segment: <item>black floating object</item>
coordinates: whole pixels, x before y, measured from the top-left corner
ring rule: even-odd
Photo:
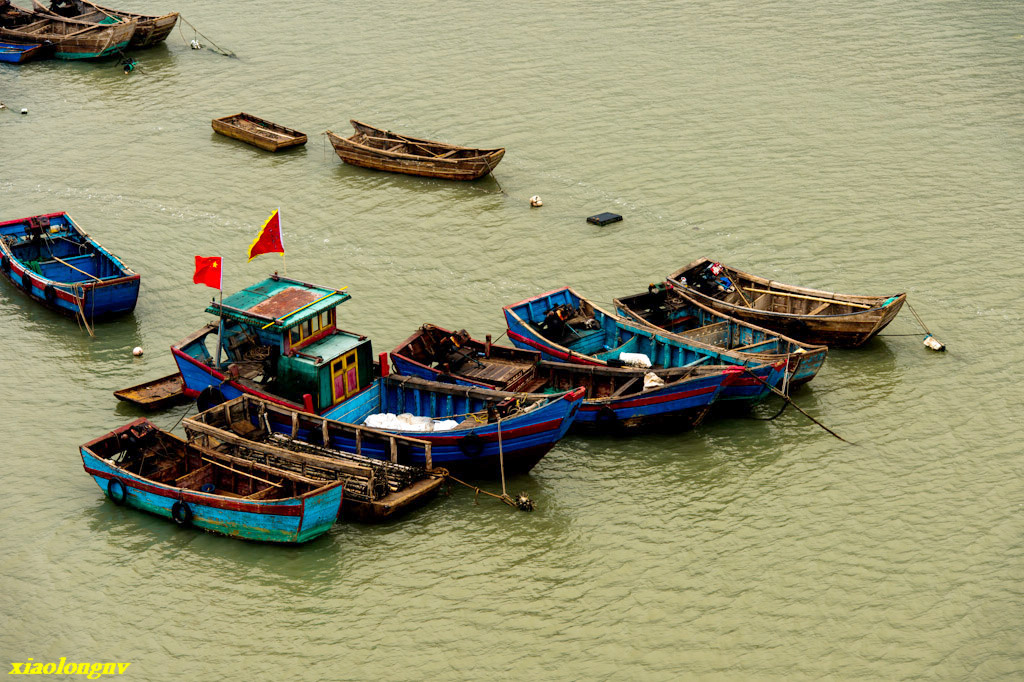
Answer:
[[[604,212],[587,218],[587,222],[597,225],[602,226],[615,222],[622,221],[623,217],[620,215],[608,212]]]

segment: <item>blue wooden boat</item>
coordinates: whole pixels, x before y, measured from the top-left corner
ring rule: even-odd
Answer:
[[[112,501],[174,520],[177,524],[247,540],[283,543],[304,543],[321,535],[331,528],[339,515],[343,499],[344,482],[314,480],[284,470],[190,445],[142,418],[80,446],[84,468]]]
[[[0,43],[0,62],[13,63],[18,64],[47,56],[48,53],[52,54],[52,45],[40,43],[19,43],[4,41]]]
[[[782,360],[772,364],[729,351],[678,338],[652,328],[625,320],[603,310],[580,296],[568,286],[503,307],[510,339],[517,347],[538,350],[545,360],[605,366],[622,366],[633,359],[629,353],[645,357],[635,359],[652,367],[695,367],[703,365],[728,364],[744,367],[744,375],[725,385],[719,397],[723,400],[759,400],[767,396],[771,386],[781,386],[786,377],[786,361]]]
[[[677,339],[722,349],[751,360],[771,363],[780,360],[787,360],[790,385],[809,382],[818,372],[828,353],[828,346],[803,343],[774,331],[725,315],[680,294],[670,282],[649,285],[647,291],[634,295],[617,298],[613,301],[618,314],[647,326],[668,332]]]
[[[0,273],[32,298],[63,314],[79,317],[86,322],[132,311],[136,306],[141,277],[88,235],[64,212],[0,222]]]
[[[650,370],[543,361],[539,352],[492,344],[489,337],[483,342],[473,338],[463,330],[456,332],[426,323],[390,353],[391,361],[397,373],[438,381],[510,391],[541,393],[578,387],[585,388],[585,398],[571,429],[581,432],[620,433],[658,428],[680,430],[693,427],[703,419],[728,382],[745,377],[740,367],[716,366]]]
[[[387,414],[429,418],[432,422],[454,421],[458,424],[450,430],[400,430],[377,427],[381,432],[401,434],[429,442],[434,465],[458,474],[483,477],[497,477],[501,472],[501,458],[506,474],[527,473],[568,431],[579,411],[584,392],[580,389],[546,395],[533,395],[446,384],[409,376],[382,376],[365,390],[325,412],[324,418],[350,424],[364,424],[371,415]],[[390,454],[379,445],[363,444],[363,454],[386,459]],[[355,440],[341,432],[332,443],[342,449],[355,447]],[[413,453],[411,463],[422,465]]]
[[[186,394],[199,400],[201,409],[247,394],[294,409],[320,414],[369,386],[374,379],[371,341],[365,336],[342,330],[338,324],[337,307],[352,297],[343,291],[275,275],[224,298],[223,302],[211,302],[205,311],[220,316],[216,323],[208,324],[170,348],[183,379]]]

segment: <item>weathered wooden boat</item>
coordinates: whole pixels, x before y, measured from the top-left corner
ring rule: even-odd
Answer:
[[[186,394],[198,399],[201,409],[247,393],[278,404],[312,413],[321,413],[370,385],[373,379],[372,343],[365,336],[342,330],[337,323],[337,307],[352,297],[346,292],[275,275],[224,298],[223,302],[211,302],[205,311],[220,316],[215,324],[208,324],[173,346],[171,350],[184,381]]]
[[[618,313],[637,322],[668,332],[679,338],[726,350],[757,362],[770,363],[785,360],[788,364],[789,381],[793,385],[804,383],[812,379],[821,367],[828,353],[828,346],[805,344],[770,330],[724,315],[680,295],[670,283],[651,284],[646,292],[614,299],[613,303]]]
[[[77,317],[90,324],[93,320],[129,312],[136,306],[141,277],[83,231],[68,214],[60,212],[0,222],[0,272],[18,288],[58,312]]]
[[[53,50],[53,46],[50,42],[44,43],[22,43],[5,41],[0,43],[0,62],[13,63],[20,64],[35,59],[41,59],[52,54]]]
[[[397,373],[438,381],[528,393],[539,393],[583,387],[586,395],[571,428],[577,432],[619,433],[656,428],[679,430],[691,428],[701,422],[724,387],[732,380],[743,377],[741,368],[729,366],[704,366],[685,368],[638,369],[542,361],[540,352],[493,344],[488,336],[483,343],[462,330],[455,332],[426,323],[391,352],[391,360]]]
[[[862,346],[893,320],[906,300],[906,293],[877,296],[842,294],[781,283],[701,258],[671,274],[669,280],[681,295],[726,315],[779,332],[804,343],[821,344],[832,347],[851,348]]]
[[[668,368],[673,367],[689,368],[704,365],[737,365],[744,368],[744,374],[725,385],[719,397],[723,400],[758,400],[767,396],[771,387],[782,386],[787,376],[787,361],[781,360],[772,364],[731,351],[706,345],[617,317],[583,298],[568,286],[503,307],[510,339],[517,347],[538,350],[545,360],[604,366],[623,366],[633,361],[640,366]]]
[[[217,133],[243,141],[268,151],[274,152],[283,149],[306,144],[307,136],[299,131],[279,125],[261,118],[243,112],[237,114],[212,120],[212,127]]]
[[[365,522],[378,522],[393,519],[425,503],[435,496],[448,476],[446,470],[433,468],[429,442],[397,434],[388,434],[367,427],[343,424],[245,395],[184,420],[183,424],[193,446],[213,449],[237,457],[266,464],[320,480],[340,480],[346,484],[341,520]],[[388,461],[362,455],[362,448],[371,441],[390,454]],[[347,432],[356,445],[352,453],[333,446],[336,435]],[[411,452],[419,452],[427,466],[423,467],[400,463],[399,459],[408,460]]]
[[[349,164],[379,170],[422,176],[454,180],[476,180],[493,171],[505,153],[505,148],[480,149],[460,146],[403,135],[351,120],[355,133],[346,139],[329,130],[325,132],[341,160]]]
[[[144,409],[154,411],[163,409],[187,401],[188,397],[185,393],[183,379],[178,371],[166,376],[114,392],[114,396],[119,400],[131,403]]]
[[[402,421],[402,415],[408,415],[409,429],[377,428],[387,433],[400,433],[430,442],[433,465],[443,467],[455,474],[483,477],[498,477],[503,469],[506,474],[527,473],[569,430],[580,408],[584,392],[582,388],[548,395],[526,394],[434,382],[416,377],[395,375],[377,378],[372,385],[324,413],[326,418],[350,424],[364,424],[372,415],[389,416],[389,421]],[[386,459],[390,454],[377,445],[363,443],[363,454]],[[333,443],[343,449],[353,449],[355,440],[342,434]],[[415,452],[410,455],[413,464],[423,465]]]
[[[342,504],[344,482],[312,479],[292,472],[211,450],[201,450],[156,427],[145,419],[140,419],[80,446],[84,468],[112,501],[174,520],[177,524],[248,540],[284,543],[304,543],[328,531],[336,521]]]
[[[179,17],[179,13],[173,12],[162,15],[147,15],[111,9],[85,0],[52,0],[49,5],[33,0],[33,6],[37,11],[96,24],[102,24],[135,22],[135,28],[128,46],[134,49],[151,47],[164,41],[173,29]]]
[[[28,11],[13,5],[8,4],[0,8],[0,40],[31,43],[50,42],[54,47],[54,56],[65,60],[101,58],[115,53],[128,45],[135,31],[136,23],[131,21],[100,24],[62,18],[49,13]]]

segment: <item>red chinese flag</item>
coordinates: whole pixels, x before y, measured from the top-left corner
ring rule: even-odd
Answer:
[[[193,279],[194,283],[201,284],[217,289],[222,289],[222,257],[209,257],[195,256],[195,273]]]
[[[279,210],[276,210],[266,221],[255,239],[249,247],[249,262],[259,255],[269,253],[284,253],[283,241],[281,235]]]

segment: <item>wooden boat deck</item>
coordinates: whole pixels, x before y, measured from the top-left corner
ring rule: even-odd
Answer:
[[[114,392],[115,397],[122,401],[128,402],[150,410],[161,409],[180,402],[184,402],[187,398],[184,392],[184,383],[180,373],[176,372],[164,377]]]
[[[244,112],[211,120],[211,125],[217,133],[234,138],[268,151],[276,151],[306,144],[307,136],[299,131],[269,121]]]

